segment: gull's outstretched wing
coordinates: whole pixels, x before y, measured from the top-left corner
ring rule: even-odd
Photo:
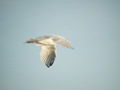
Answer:
[[[38,40],[48,39],[52,39],[55,44],[68,48],[72,48],[73,49],[72,45],[70,43],[66,38],[56,35],[45,35],[47,36],[42,36],[37,39]]]
[[[48,67],[49,67],[53,64],[56,57],[56,50],[55,46],[42,46],[42,51],[40,52],[40,56],[43,63]]]
[[[49,35],[52,37],[50,37],[53,41],[55,43],[61,46],[68,48],[72,48],[73,49],[72,45],[70,43],[66,38],[60,36],[54,35]]]

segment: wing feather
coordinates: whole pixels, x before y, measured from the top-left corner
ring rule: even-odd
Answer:
[[[40,55],[42,62],[48,67],[49,67],[53,64],[56,57],[56,50],[55,46],[42,46],[42,49]]]
[[[69,41],[65,38],[60,36],[54,35],[50,35],[52,40],[54,40],[52,41],[58,45],[69,48],[72,48],[73,50],[73,48]]]

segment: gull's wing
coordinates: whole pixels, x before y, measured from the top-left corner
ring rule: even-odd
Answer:
[[[54,45],[50,46],[42,46],[42,51],[40,52],[40,56],[43,63],[48,67],[49,67],[53,64],[56,57],[56,49]]]
[[[73,49],[72,45],[70,43],[66,38],[56,35],[45,35],[47,36],[42,36],[39,38],[38,39],[38,40],[43,39],[52,39],[55,44],[68,48],[72,48]]]
[[[53,40],[53,42],[59,45],[65,47],[70,48],[74,49],[73,48],[69,41],[65,38],[60,36],[54,35],[50,35],[52,40]]]

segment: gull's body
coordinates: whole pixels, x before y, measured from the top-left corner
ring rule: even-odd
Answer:
[[[63,37],[55,35],[45,35],[47,36],[42,36],[36,39],[31,39],[25,42],[28,43],[37,43],[36,46],[41,46],[42,50],[41,49],[40,55],[42,62],[48,67],[49,67],[53,64],[56,57],[56,45],[59,45],[65,47],[70,48],[74,49],[73,48],[69,41]]]

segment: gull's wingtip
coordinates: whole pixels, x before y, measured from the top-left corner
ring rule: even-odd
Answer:
[[[71,47],[72,50],[74,50],[74,47]]]

